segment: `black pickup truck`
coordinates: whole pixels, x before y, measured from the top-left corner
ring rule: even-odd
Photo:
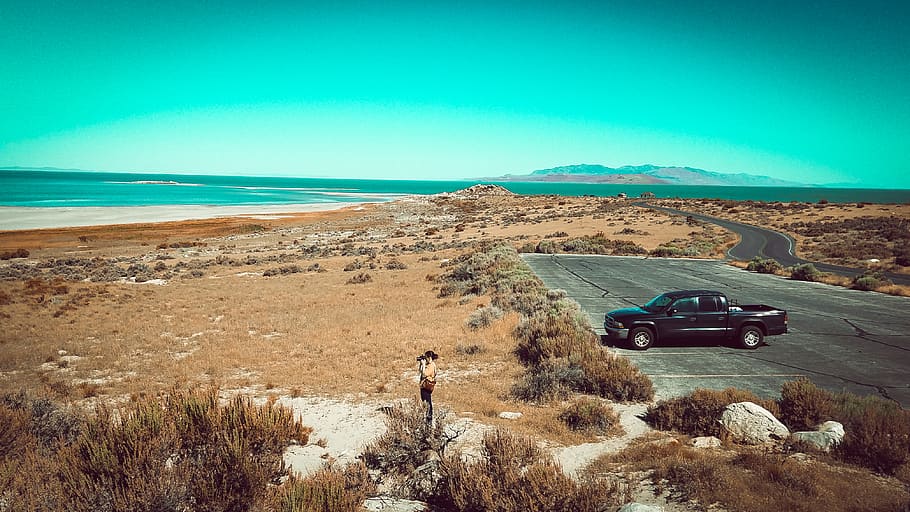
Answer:
[[[662,338],[672,339],[691,338],[722,341],[735,340],[742,348],[755,349],[763,342],[764,336],[787,333],[788,316],[786,311],[764,305],[731,305],[726,296],[720,292],[705,290],[687,290],[663,293],[642,306],[611,311],[605,314],[604,328],[611,339],[628,342],[634,349],[645,350]]]

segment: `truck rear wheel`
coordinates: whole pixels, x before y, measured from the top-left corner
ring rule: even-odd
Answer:
[[[744,326],[740,331],[739,337],[740,347],[747,349],[756,349],[763,341],[763,332],[759,327],[752,325]]]
[[[631,330],[629,336],[629,340],[632,348],[638,350],[646,350],[654,343],[654,334],[650,329],[643,327],[639,327]]]

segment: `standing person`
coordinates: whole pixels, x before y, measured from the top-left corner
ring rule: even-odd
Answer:
[[[437,367],[435,362],[438,356],[434,351],[428,350],[423,355],[418,357],[420,380],[420,391],[421,401],[426,403],[427,409],[426,420],[428,424],[432,421],[433,414],[432,393],[436,383],[437,371]]]

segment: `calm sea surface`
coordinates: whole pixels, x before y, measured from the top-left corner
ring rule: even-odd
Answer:
[[[654,185],[617,185],[566,183],[392,180],[373,180],[161,174],[137,174],[78,171],[38,171],[0,170],[0,206],[43,207],[184,205],[245,205],[350,202],[391,200],[402,195],[423,195],[456,191],[478,183],[492,183],[501,185],[518,194],[531,195],[549,194],[567,196],[615,196],[621,192],[635,198],[646,191],[662,198],[715,198],[736,200],[817,202],[821,200],[832,202],[910,203],[910,190],[827,188],[743,187]]]

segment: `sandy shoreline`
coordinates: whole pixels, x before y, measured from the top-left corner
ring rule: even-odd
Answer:
[[[245,217],[262,220],[275,220],[286,214],[335,210],[367,203],[368,202],[341,202],[294,204],[254,205],[171,205],[112,207],[10,207],[0,206],[0,230],[13,231],[39,229],[164,222],[231,217]]]

